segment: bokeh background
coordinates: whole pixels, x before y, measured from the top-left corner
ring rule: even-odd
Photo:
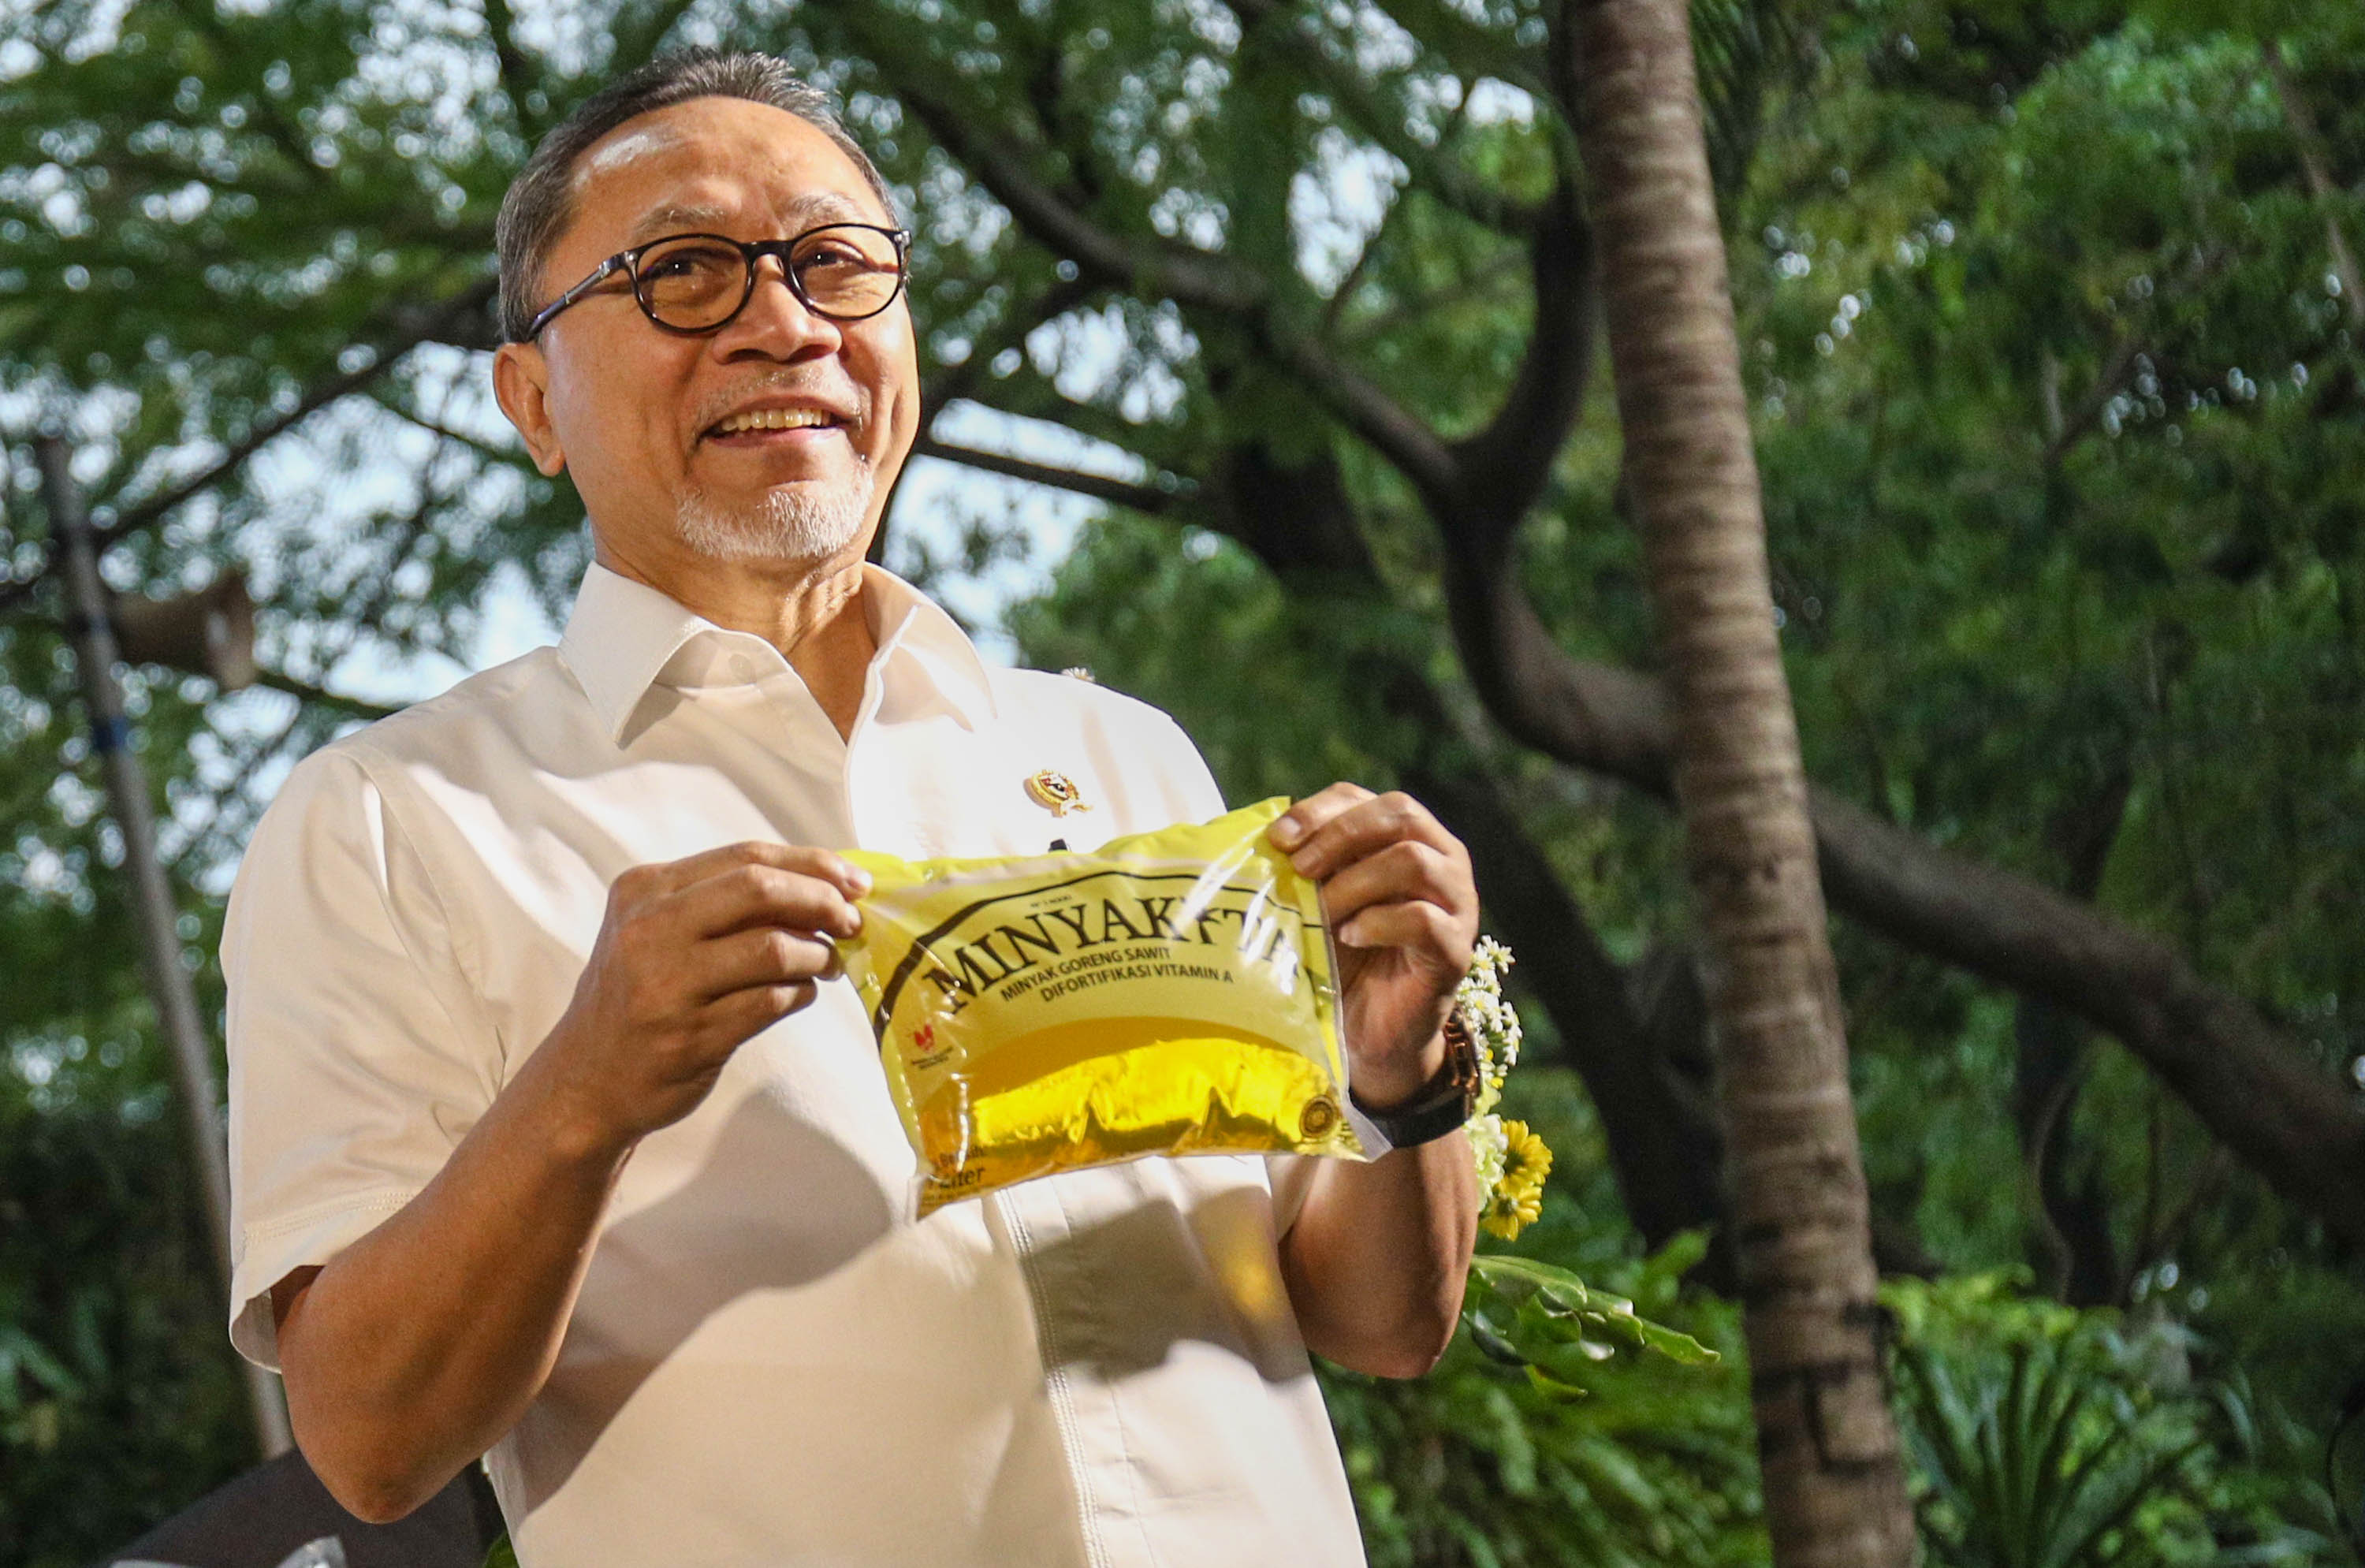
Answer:
[[[67,431],[121,591],[168,595],[243,570],[260,605],[262,681],[238,693],[154,666],[124,671],[205,1010],[219,1020],[219,913],[246,833],[291,761],[328,738],[552,636],[588,558],[576,498],[524,463],[487,388],[492,214],[537,133],[616,71],[682,43],[771,49],[835,92],[906,206],[930,426],[889,516],[885,560],[954,608],[994,658],[1093,672],[1180,717],[1236,801],[1350,778],[1420,791],[1474,844],[1530,1036],[1508,1099],[1559,1154],[1542,1219],[1511,1245],[1622,1291],[1728,1352],[1710,1371],[1615,1361],[1575,1401],[1463,1344],[1418,1384],[1325,1374],[1375,1564],[1705,1564],[1764,1560],[1744,1365],[1724,1257],[1699,953],[1673,814],[1630,759],[1533,716],[1535,692],[1607,689],[1656,662],[1606,369],[1588,338],[1586,192],[1549,0],[6,0],[0,7],[0,1562],[87,1562],[254,1462],[254,1450],[69,658],[28,438]],[[1924,1551],[1962,1565],[2347,1562],[2365,1457],[2333,1440],[2365,1369],[2354,1193],[2269,1183],[2274,1149],[2312,1131],[2279,1082],[2352,1114],[2365,1072],[2365,386],[2364,6],[2260,0],[1698,0],[1691,12],[1767,510],[1777,614],[1812,777],[1910,847],[1888,884],[1833,890],[1834,935]],[[1420,483],[1429,448],[1530,464],[1535,482],[1490,532]],[[2260,1062],[2257,1093],[2194,1100],[2192,1052]],[[1581,404],[1538,390],[1552,356],[1595,381]]]

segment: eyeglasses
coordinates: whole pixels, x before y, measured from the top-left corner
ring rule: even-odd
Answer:
[[[735,318],[754,294],[758,260],[767,254],[779,256],[789,288],[809,311],[833,320],[852,323],[888,309],[905,286],[910,232],[861,223],[823,225],[789,239],[745,242],[712,234],[670,235],[613,255],[534,317],[521,341],[532,341],[551,319],[620,271],[630,277],[639,308],[654,325],[671,333],[695,335],[716,330]]]

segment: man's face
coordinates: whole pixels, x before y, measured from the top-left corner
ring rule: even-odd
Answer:
[[[806,310],[767,257],[752,299],[728,325],[703,336],[670,335],[644,318],[622,274],[550,321],[535,344],[505,346],[495,372],[501,402],[545,474],[570,470],[603,546],[651,566],[683,554],[800,562],[860,550],[917,431],[917,360],[905,301],[858,323],[835,322]],[[835,220],[893,224],[855,163],[818,129],[787,112],[745,100],[707,96],[633,118],[592,146],[577,164],[573,218],[544,263],[537,308],[620,251],[670,234],[708,231],[744,241],[788,237]],[[774,424],[819,417],[821,422],[733,431],[719,427],[758,409]]]

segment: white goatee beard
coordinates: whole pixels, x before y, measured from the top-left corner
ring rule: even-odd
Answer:
[[[678,508],[678,527],[682,543],[694,553],[713,560],[800,562],[823,559],[841,550],[861,532],[875,492],[875,473],[865,462],[849,479],[824,484],[802,483],[768,490],[754,508],[734,512],[716,506],[703,491],[693,490],[682,496]]]

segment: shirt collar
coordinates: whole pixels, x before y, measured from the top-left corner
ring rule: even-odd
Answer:
[[[865,564],[864,592],[877,632],[879,652],[873,666],[883,673],[897,656],[909,661],[967,728],[973,731],[998,715],[989,668],[972,642],[951,615],[911,584],[876,564]]]
[[[588,566],[559,646],[559,655],[585,691],[603,731],[619,745],[634,711],[678,651],[698,637],[733,635],[656,589],[594,563]],[[908,660],[967,727],[974,730],[997,713],[988,668],[970,640],[949,615],[912,585],[876,564],[865,564],[862,591],[880,644],[872,667],[883,674],[898,657]]]

